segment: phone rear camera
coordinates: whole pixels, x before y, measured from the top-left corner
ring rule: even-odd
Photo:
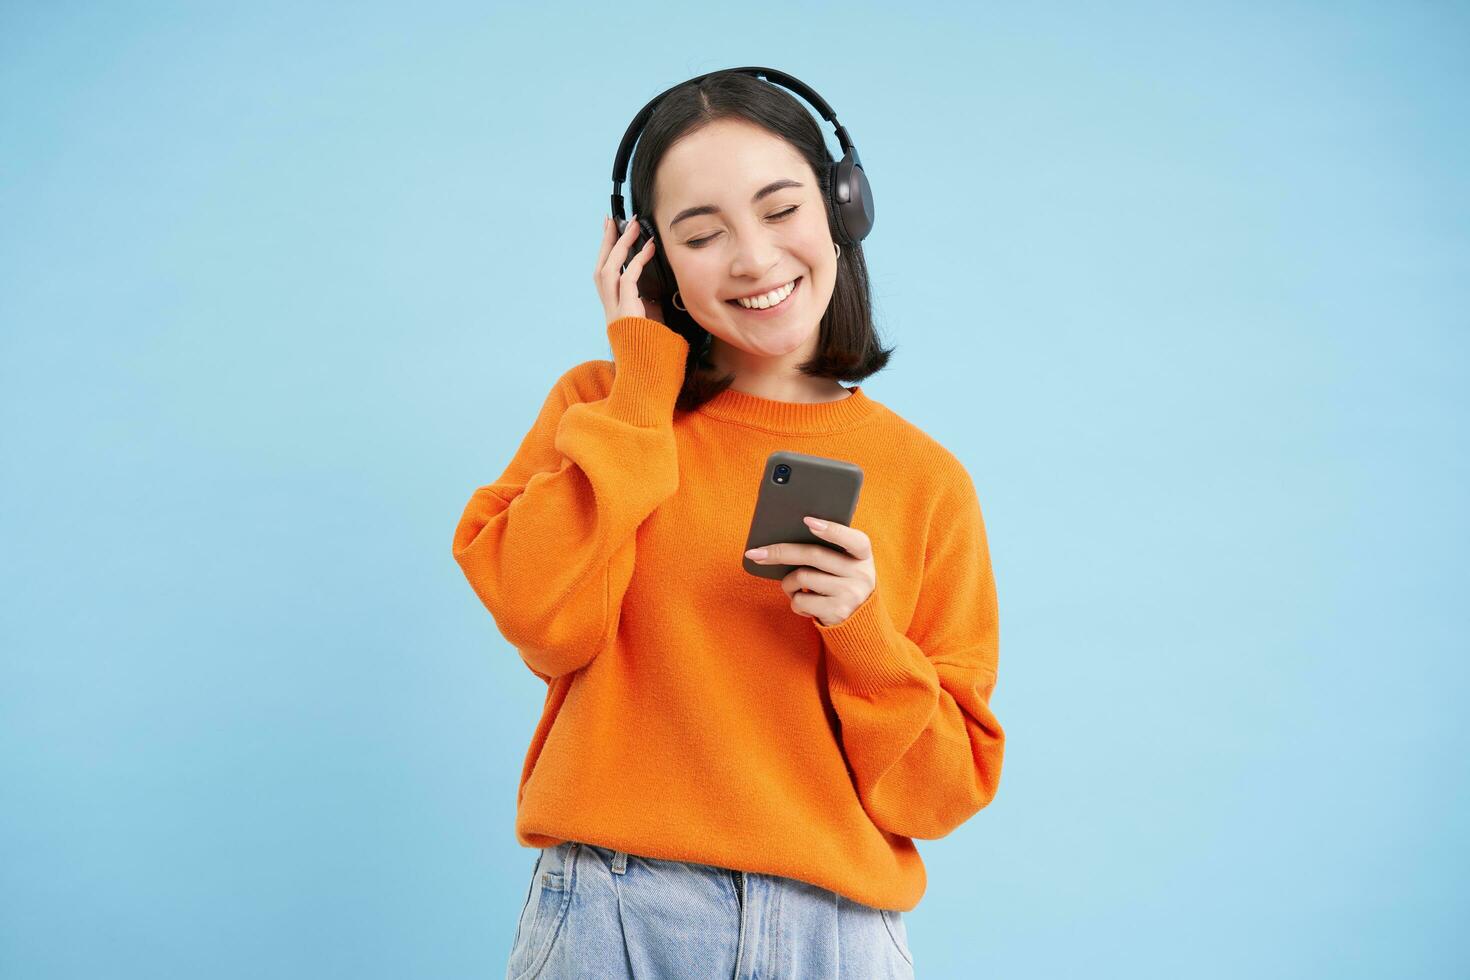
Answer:
[[[774,483],[783,484],[789,481],[790,467],[786,464],[778,464],[774,471]]]

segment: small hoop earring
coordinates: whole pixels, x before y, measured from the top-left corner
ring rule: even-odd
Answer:
[[[841,252],[841,248],[840,243],[834,243],[836,250],[836,254],[837,258],[840,258]]]

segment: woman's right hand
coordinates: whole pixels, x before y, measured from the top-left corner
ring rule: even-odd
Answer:
[[[663,323],[662,308],[658,299],[640,297],[638,283],[641,273],[652,258],[656,243],[652,238],[629,262],[625,271],[619,272],[638,233],[640,227],[635,215],[628,220],[622,236],[617,234],[615,221],[610,217],[605,218],[601,248],[594,274],[594,280],[604,307],[608,324],[624,316],[640,316]]]

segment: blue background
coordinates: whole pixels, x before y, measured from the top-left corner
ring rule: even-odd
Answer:
[[[986,517],[1001,607],[1001,669],[993,706],[1009,734],[1003,781],[995,802],[943,841],[921,842],[930,888],[907,922],[920,977],[1450,977],[1470,973],[1466,665],[1467,313],[1470,297],[1470,13],[1464,4],[878,4],[639,5],[6,4],[0,7],[0,534],[0,976],[11,977],[477,977],[501,975],[536,854],[513,839],[515,787],[543,694],[452,561],[450,535],[473,489],[497,477],[563,369],[610,353],[592,276],[617,140],[646,99],[691,75],[735,65],[772,65],[813,84],[856,138],[875,190],[877,225],[866,244],[882,335],[899,350],[864,390],[937,437],[971,470]]]

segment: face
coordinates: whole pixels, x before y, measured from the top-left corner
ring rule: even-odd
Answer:
[[[764,368],[802,362],[815,350],[821,318],[830,302],[836,279],[836,256],[820,190],[809,164],[790,144],[751,122],[727,119],[711,123],[679,140],[664,154],[654,180],[655,219],[667,260],[677,280],[680,301],[694,320],[727,346],[727,360]],[[765,313],[749,313],[728,301],[800,279],[795,291],[777,308]],[[763,189],[780,180],[791,183],[762,195]]]

